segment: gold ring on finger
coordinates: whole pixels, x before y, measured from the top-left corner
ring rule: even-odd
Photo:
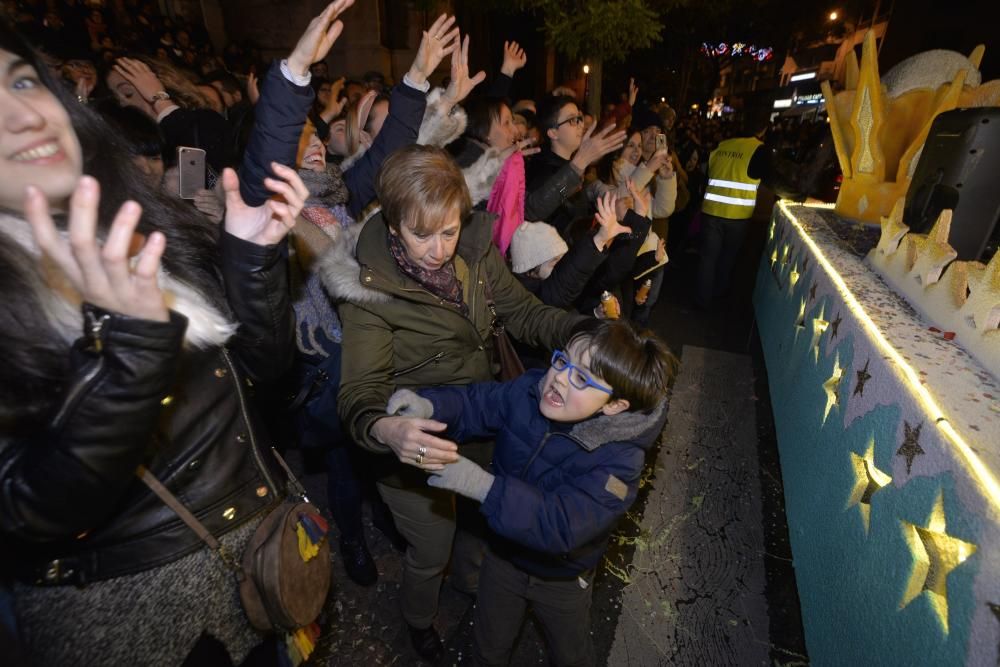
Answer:
[[[423,455],[418,453],[416,457],[415,456],[415,461],[417,464],[421,464],[423,459]]]

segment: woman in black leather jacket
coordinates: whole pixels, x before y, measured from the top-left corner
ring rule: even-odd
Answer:
[[[209,230],[192,209],[147,187],[108,125],[56,84],[40,61],[11,27],[0,24],[0,317],[0,348],[5,351],[0,373],[0,577],[13,595],[18,635],[35,664],[180,664],[195,646],[221,643],[237,663],[260,641],[243,616],[233,575],[203,542],[134,475],[144,465],[237,557],[262,517],[285,494],[285,479],[255,425],[247,394],[254,384],[272,380],[286,370],[293,356],[293,318],[288,299],[286,235],[304,201],[306,190],[293,170],[277,165],[265,185],[285,199],[250,208],[241,200],[236,173],[226,170],[227,213],[223,230]]]

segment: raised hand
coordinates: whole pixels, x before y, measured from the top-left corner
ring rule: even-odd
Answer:
[[[603,250],[614,238],[621,234],[631,233],[631,228],[621,225],[616,210],[617,196],[612,192],[607,192],[597,200],[597,213],[596,218],[599,228],[592,239],[599,250]]]
[[[634,107],[637,97],[639,88],[636,86],[634,78],[629,78],[629,85],[628,102],[630,107]]]
[[[396,416],[380,418],[371,426],[371,435],[379,442],[389,447],[400,462],[429,471],[442,470],[445,464],[456,461],[459,457],[455,443],[433,435],[446,430],[448,425],[434,420]]]
[[[129,251],[141,213],[141,207],[134,201],[125,201],[115,216],[103,246],[97,240],[98,214],[100,191],[98,182],[90,176],[83,176],[69,201],[68,241],[56,228],[50,215],[47,200],[34,185],[27,188],[24,209],[37,243],[43,254],[65,277],[83,300],[105,310],[136,318],[164,322],[169,319],[168,309],[158,283],[158,271],[167,240],[161,232],[153,232],[145,242],[134,264],[130,262]]]
[[[281,241],[294,226],[296,219],[308,197],[308,191],[296,171],[278,163],[271,163],[272,170],[279,178],[268,177],[264,179],[264,184],[267,189],[281,196],[281,198],[272,198],[259,207],[251,207],[244,202],[239,192],[239,180],[234,170],[228,168],[223,171],[223,185],[226,203],[225,230],[236,237],[262,246],[275,244]]]
[[[652,196],[650,192],[647,188],[638,190],[630,178],[627,182],[627,187],[633,198],[633,208],[637,214],[644,217],[648,216],[651,209]]]
[[[123,57],[116,60],[113,69],[131,84],[147,103],[152,103],[152,99],[155,94],[164,90],[163,84],[154,72],[142,61]]]
[[[249,73],[247,81],[247,92],[249,101],[251,105],[256,105],[260,97],[259,85],[257,76],[253,73]]]
[[[533,147],[534,140],[531,137],[516,141],[508,147],[504,149],[500,154],[503,160],[507,159],[516,152],[520,152],[525,157],[539,153],[541,149],[538,147]]]
[[[215,191],[206,189],[201,189],[196,192],[193,201],[194,207],[214,223],[218,224],[223,221],[225,210],[224,204],[219,198]]]
[[[615,125],[609,125],[595,133],[595,125],[588,129],[584,135],[580,146],[570,161],[583,173],[588,166],[605,155],[620,149],[624,144],[626,137],[626,130],[615,131]]]
[[[501,69],[502,74],[512,77],[517,71],[525,66],[527,62],[527,57],[524,50],[514,41],[504,41],[504,54],[503,63]]]
[[[460,47],[459,40],[459,31],[457,27],[453,28],[455,17],[442,14],[423,34],[416,56],[407,75],[411,82],[418,85],[422,85],[445,57]]]
[[[321,114],[322,119],[329,123],[342,112],[348,101],[346,97],[341,98],[340,94],[344,87],[346,81],[343,76],[332,82],[327,104]]]
[[[466,98],[475,86],[485,80],[486,74],[482,70],[470,79],[468,64],[469,38],[467,34],[461,44],[461,48],[456,48],[452,53],[450,82],[447,90],[442,98],[442,102],[447,105],[448,110]]]
[[[646,162],[646,166],[650,171],[659,172],[663,168],[665,164],[670,162],[669,154],[666,149],[661,149],[654,152],[650,159]]]
[[[311,20],[287,60],[289,70],[295,75],[304,76],[308,73],[311,64],[324,59],[332,46],[343,31],[344,25],[342,21],[336,20],[339,15],[354,4],[354,0],[336,0],[328,5],[321,14]]]

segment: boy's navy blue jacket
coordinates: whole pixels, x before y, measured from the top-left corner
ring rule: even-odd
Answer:
[[[494,534],[492,545],[497,553],[531,575],[546,577],[572,577],[596,567],[605,551],[611,531],[635,499],[646,452],[662,430],[666,414],[666,399],[649,413],[624,412],[614,416],[600,415],[575,424],[552,423],[539,412],[540,386],[546,371],[534,370],[509,383],[481,383],[458,387],[438,387],[418,391],[434,404],[433,420],[449,424],[448,435],[460,443],[497,435],[492,470],[496,478],[481,508]]]

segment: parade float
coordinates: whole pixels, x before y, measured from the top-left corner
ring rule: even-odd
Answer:
[[[1000,252],[987,263],[959,260],[948,242],[951,218],[945,210],[927,234],[911,233],[903,221],[903,201],[934,116],[957,107],[998,105],[1000,81],[982,83],[978,69],[982,46],[969,55],[938,51],[917,55],[879,78],[874,37],[867,36],[860,61],[849,64],[845,90],[835,94],[824,84],[831,126],[845,180],[836,207],[779,203],[774,210],[755,286],[755,308],[767,367],[785,492],[787,517],[808,652],[813,664],[932,665],[1000,665],[1000,265]]]

